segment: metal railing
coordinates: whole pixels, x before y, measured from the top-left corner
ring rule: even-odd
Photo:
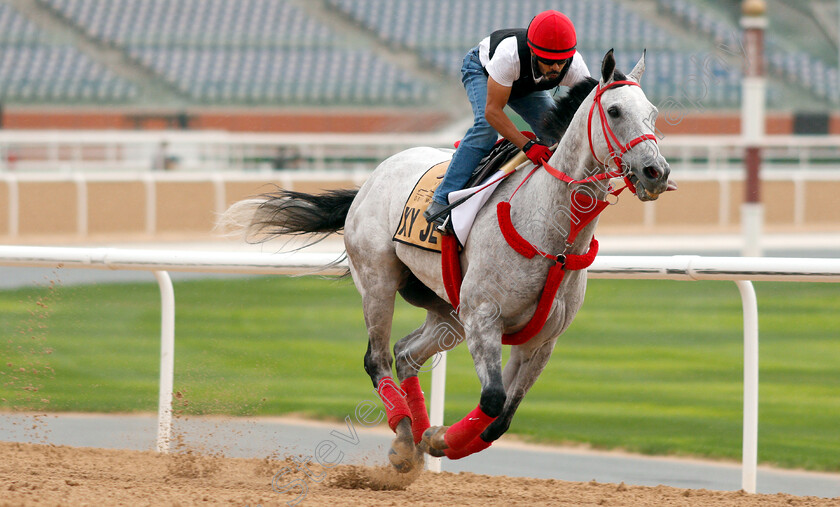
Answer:
[[[116,172],[160,170],[199,171],[343,170],[352,169],[370,171],[387,157],[410,147],[423,146],[450,148],[464,131],[423,134],[312,134],[240,133],[220,131],[55,131],[0,130],[0,172]],[[737,135],[706,136],[670,135],[660,138],[659,147],[674,169],[680,171],[741,171],[743,166],[743,138]],[[807,136],[773,135],[764,137],[762,144],[765,167],[787,171],[803,169],[840,169],[840,136]]]

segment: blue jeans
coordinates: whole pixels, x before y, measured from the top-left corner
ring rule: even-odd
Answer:
[[[480,62],[477,46],[466,54],[461,70],[463,83],[474,114],[474,123],[461,140],[442,182],[435,192],[433,199],[440,204],[448,204],[447,196],[450,192],[462,189],[479,163],[492,149],[499,135],[485,118],[488,79]],[[554,102],[548,91],[538,91],[519,98],[509,100],[508,105],[527,122],[539,137],[553,145],[554,140],[546,139],[542,127],[543,115]]]

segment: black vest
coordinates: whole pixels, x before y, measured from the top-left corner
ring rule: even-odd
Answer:
[[[502,29],[494,32],[490,35],[489,58],[492,58],[499,43],[503,40],[512,36],[516,37],[520,62],[520,77],[513,82],[511,92],[510,98],[514,99],[522,97],[536,91],[548,90],[558,86],[565,76],[571,66],[571,60],[562,70],[558,78],[554,80],[544,80],[538,83],[534,83],[534,71],[532,67],[531,51],[527,44],[527,29]]]

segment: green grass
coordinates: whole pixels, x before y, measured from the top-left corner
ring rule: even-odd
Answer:
[[[620,448],[637,452],[739,459],[741,451],[742,363],[742,316],[737,288],[730,282],[616,281],[592,280],[584,306],[570,330],[558,340],[552,360],[519,409],[510,432],[538,442],[584,442],[598,448]],[[318,418],[344,419],[360,401],[377,399],[361,364],[367,346],[359,297],[350,282],[312,278],[255,278],[240,280],[176,282],[176,324],[175,389],[181,393],[176,409],[195,414],[269,415],[293,412]],[[57,287],[0,292],[0,410],[105,411],[155,411],[157,400],[159,341],[159,295],[155,284],[120,284],[65,288]],[[830,284],[756,283],[760,312],[760,396],[759,461],[766,463],[819,470],[840,471],[840,287]],[[477,405],[480,386],[465,346],[450,353],[447,381],[447,425]],[[395,316],[394,337],[402,337],[422,322],[423,312],[400,302]],[[420,376],[428,394],[429,373]]]

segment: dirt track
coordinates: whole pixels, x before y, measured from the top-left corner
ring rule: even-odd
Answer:
[[[237,459],[198,455],[190,452],[161,455],[151,452],[78,448],[0,442],[0,505],[242,505],[291,505],[302,493],[302,483],[308,488],[299,505],[433,505],[437,506],[486,505],[733,506],[840,506],[840,500],[786,495],[751,495],[740,492],[722,492],[680,489],[662,486],[653,488],[621,485],[486,476],[467,473],[422,473],[411,483],[387,469],[355,466],[339,466],[329,469],[309,464],[310,474],[321,481],[309,480],[302,467],[296,467],[293,456],[280,459]],[[278,493],[272,489],[272,477],[276,489],[289,491]]]

